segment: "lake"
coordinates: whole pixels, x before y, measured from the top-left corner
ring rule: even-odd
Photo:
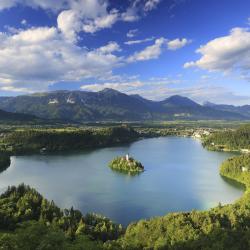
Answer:
[[[159,138],[145,139],[126,145],[115,147],[111,147],[67,154],[17,156],[11,157],[11,166],[5,171],[0,174],[0,190],[2,191],[9,185],[28,184],[36,189],[44,196],[62,208],[68,208],[73,207],[80,210],[84,213],[91,212],[103,214],[118,223],[125,225],[133,221],[154,216],[158,216],[175,211],[186,211],[194,209],[204,210],[216,206],[219,202],[223,204],[232,202],[241,196],[244,191],[242,186],[227,181],[219,176],[219,167],[222,161],[233,155],[232,153],[218,152],[212,152],[203,148],[200,141],[191,138],[177,137],[161,137]],[[127,154],[142,162],[146,171],[137,176],[130,176],[112,171],[108,166],[109,161],[118,156]]]

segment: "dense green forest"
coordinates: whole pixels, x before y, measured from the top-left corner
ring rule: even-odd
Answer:
[[[36,152],[45,151],[51,152],[55,151],[72,150],[77,150],[94,147],[98,147],[114,145],[121,143],[126,143],[136,139],[140,136],[136,131],[130,128],[126,127],[110,127],[108,128],[97,128],[79,129],[75,128],[61,129],[25,129],[15,130],[8,133],[1,139],[0,146],[2,151],[19,154],[20,153]]]
[[[230,158],[227,160],[222,163],[220,170],[221,175],[245,184],[247,188],[250,188],[250,154],[244,154],[239,156]]]
[[[131,157],[130,156],[127,160],[126,157],[116,157],[116,158],[112,160],[109,164],[109,167],[114,170],[130,173],[138,173],[144,171],[144,168],[141,163],[137,161]]]
[[[206,148],[213,150],[233,150],[250,149],[250,124],[246,125],[244,125],[239,128],[235,130],[231,130],[221,131],[214,133],[204,139],[203,144]]]
[[[93,214],[82,215],[81,212],[72,208],[62,210],[55,205],[53,201],[49,201],[44,198],[35,190],[23,184],[16,187],[9,187],[0,197],[0,249],[21,249],[25,250],[44,249],[98,249],[104,241],[117,239],[123,232],[122,226],[112,223],[108,218]]]

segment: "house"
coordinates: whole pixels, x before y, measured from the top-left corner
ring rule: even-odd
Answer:
[[[248,168],[244,167],[240,168],[242,169],[242,172],[247,172],[248,170]]]
[[[250,149],[241,149],[241,152],[244,153],[250,153]]]

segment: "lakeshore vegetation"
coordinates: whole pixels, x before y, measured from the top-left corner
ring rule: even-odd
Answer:
[[[99,249],[104,241],[117,239],[123,232],[122,226],[115,224],[108,219],[99,215],[89,214],[83,216],[81,212],[72,208],[62,210],[53,203],[55,202],[46,199],[34,189],[22,184],[17,187],[9,187],[0,197],[0,249],[16,249],[20,250],[37,249],[94,249]]]
[[[239,128],[235,130],[218,131],[218,132],[213,133],[209,136],[204,139],[203,144],[205,147],[211,150],[235,151],[240,151],[245,149],[245,150],[250,152],[250,124],[246,125],[244,125]]]
[[[101,147],[115,145],[122,143],[127,143],[132,141],[138,139],[140,135],[130,127],[120,127],[96,128],[79,129],[81,128],[55,129],[19,129],[5,133],[0,142],[0,148],[3,152],[7,152],[10,154],[38,153],[42,151],[51,152],[71,150],[78,150],[96,147]]]

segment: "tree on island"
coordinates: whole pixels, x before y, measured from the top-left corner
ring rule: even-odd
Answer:
[[[144,167],[143,166],[140,162],[129,156],[129,154],[125,155],[127,156],[117,157],[110,162],[109,165],[110,168],[116,170],[129,173],[138,173],[144,171]]]

